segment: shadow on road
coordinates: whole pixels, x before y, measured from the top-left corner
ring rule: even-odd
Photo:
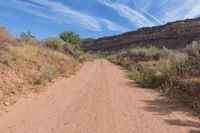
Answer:
[[[168,120],[164,121],[171,125],[182,126],[191,127],[200,128],[200,123],[198,122],[190,121],[192,120],[187,120],[183,121],[175,119],[170,119],[172,120]]]
[[[193,112],[193,111],[186,107],[182,107],[184,106],[178,103],[173,102],[166,98],[162,97],[160,98],[158,97],[157,99],[150,101],[151,100],[147,101],[142,101],[145,102],[147,106],[146,106],[145,110],[147,111],[156,112],[157,115],[169,115],[173,113],[174,112],[185,112],[183,113],[189,116],[194,116],[197,114]]]
[[[183,107],[183,105],[176,103],[172,103],[168,100],[166,98],[162,98],[160,99],[156,99],[153,101],[142,101],[146,103],[145,111],[155,112],[155,115],[169,115],[175,112],[182,112],[188,116],[196,116],[197,114],[193,112],[193,111],[186,107]],[[191,128],[200,129],[200,122],[198,121],[192,120],[188,120],[184,118],[180,118],[182,119],[170,119],[164,120],[164,122],[170,125],[175,126],[180,126],[187,127]],[[187,133],[200,133],[200,130],[191,130]]]
[[[200,133],[200,130],[191,130],[187,133]]]
[[[126,85],[130,86],[132,88],[145,89],[150,90],[152,89],[146,88],[144,87],[137,82],[135,81],[131,80],[128,82],[126,82]],[[124,77],[127,78],[128,78],[128,76]]]
[[[167,115],[167,116],[173,113],[178,112],[183,113],[187,116],[194,117],[194,116],[198,116],[200,115],[196,113],[190,109],[179,103],[174,101],[170,101],[169,99],[162,96],[157,96],[159,97],[149,100],[143,101],[141,101],[145,103],[145,106],[144,111],[151,112],[153,112],[155,116],[156,115]],[[186,118],[179,117],[181,118],[179,119],[174,118],[172,119],[168,119],[164,120],[164,122],[170,125],[175,126],[181,126],[190,128],[194,128],[195,129],[191,129],[188,133],[200,133],[200,121],[198,120],[189,120]],[[145,89],[145,90],[150,92],[151,93],[155,92],[155,93],[157,92],[151,89],[145,88],[144,88],[137,84],[137,83],[133,81],[131,82],[127,82],[126,84],[132,88],[139,89]]]

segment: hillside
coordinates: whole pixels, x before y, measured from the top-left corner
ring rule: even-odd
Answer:
[[[177,48],[182,48],[186,46],[186,44],[188,44],[195,40],[199,40],[200,38],[200,18],[195,18],[197,19],[191,19],[173,22],[171,22],[161,26],[150,27],[144,28],[139,29],[136,31],[127,32],[122,34],[108,37],[104,37],[97,39],[87,39],[83,40],[82,45],[83,48],[87,51],[97,51],[101,50],[105,51],[118,50],[124,48],[130,47],[141,46],[154,45],[158,47],[163,47],[176,49]]]
[[[0,27],[0,108],[2,104],[8,106],[15,103],[21,96],[27,94],[31,92],[39,92],[43,89],[43,85],[56,79],[60,77],[67,77],[74,73],[80,64],[81,61],[79,52],[74,50],[73,47],[65,43],[61,45],[59,39],[54,37],[48,38],[41,42],[38,41],[27,34],[24,34],[20,37],[16,38],[11,35],[2,27]]]

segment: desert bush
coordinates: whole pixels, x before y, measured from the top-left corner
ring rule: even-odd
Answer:
[[[141,79],[141,84],[146,87],[150,87],[151,86],[152,87],[156,85],[154,85],[156,80],[157,80],[156,75],[156,73],[157,71],[153,69],[151,69],[143,73],[142,80]]]
[[[150,69],[146,71],[142,71],[142,72],[135,69],[134,69],[130,71],[129,72],[128,74],[130,78],[136,81],[142,85],[142,86],[147,87],[157,87],[162,84],[163,80],[164,80],[163,77],[162,73],[159,71],[154,69]]]
[[[152,87],[166,86],[170,86],[171,88],[176,85],[176,81],[177,81],[182,78],[187,78],[195,76],[197,77],[200,76],[200,64],[199,51],[200,47],[198,42],[193,42],[193,43],[189,45],[184,49],[179,51],[177,50],[171,50],[164,48],[160,49],[154,46],[147,47],[139,47],[131,49],[129,52],[121,52],[117,54],[108,56],[107,59],[116,64],[118,64],[124,67],[130,71],[129,75],[131,75],[130,77],[141,83],[143,86]]]
[[[75,45],[72,45],[67,42],[65,42],[59,38],[54,37],[50,37],[46,39],[42,42],[43,46],[47,47],[51,49],[56,50],[63,53],[67,55],[70,55],[76,58],[77,59],[79,59],[84,54],[82,50],[76,48]]]
[[[200,77],[200,57],[198,56],[194,57],[189,57],[188,62],[189,66],[188,64],[188,72],[189,72],[191,76]]]
[[[57,68],[54,66],[49,66],[45,68],[44,69],[42,72],[41,78],[39,79],[43,79],[45,80],[48,79],[46,80],[51,81],[56,78],[59,74]]]
[[[0,27],[0,43],[11,42],[13,39],[10,34],[6,31],[5,27],[1,26]]]
[[[137,70],[133,69],[133,70],[128,72],[128,76],[132,79],[140,83],[142,79],[143,75],[142,73]]]
[[[196,41],[192,42],[191,44],[187,45],[185,49],[184,50],[189,54],[187,55],[194,56],[200,56],[200,42]]]
[[[188,71],[190,74],[191,75],[198,77],[200,76],[200,66],[199,68],[200,64],[200,42],[194,41],[192,44],[188,45],[187,46],[184,50],[183,48],[183,52],[187,53],[189,57],[188,62],[189,66],[188,64]]]
[[[80,47],[81,41],[80,36],[74,32],[70,31],[65,31],[60,34],[60,38],[67,43],[72,44],[75,48],[80,50],[82,48]]]
[[[39,49],[40,48],[35,46],[29,45],[23,45],[19,46],[14,46],[16,47],[10,46],[9,49],[12,56],[13,61],[14,60],[29,61],[34,61],[38,60],[37,58]]]
[[[46,80],[48,80],[50,82],[52,81],[59,76],[59,74],[58,70],[56,66],[47,66],[40,71],[33,71],[35,72],[31,74],[31,77],[33,81],[33,84],[40,84]]]
[[[60,38],[54,37],[48,37],[47,39],[43,40],[42,45],[52,49],[55,50],[61,50],[64,43],[63,42]]]
[[[66,42],[63,46],[63,49],[64,53],[68,53],[74,56],[77,54],[75,54],[75,50],[74,46],[71,45],[67,43]]]
[[[118,55],[116,54],[112,55],[107,56],[107,59],[113,63],[117,64],[121,63],[120,62],[118,58]]]
[[[7,33],[5,29],[5,27],[1,26],[0,27],[0,35],[4,34],[8,34]]]
[[[135,62],[144,61],[155,60],[159,60],[159,59],[167,56],[170,52],[168,49],[164,48],[160,49],[154,46],[149,46],[151,47],[139,47],[131,49],[128,54],[130,55],[127,55],[131,57],[131,60],[132,58]]]
[[[142,85],[148,87],[158,87],[163,85],[164,83],[166,88],[166,86],[172,86],[172,84],[175,84],[178,79],[181,78],[186,77],[188,76],[187,72],[188,68],[188,59],[187,55],[184,54],[179,52],[177,52],[170,54],[168,57],[160,60],[155,63],[151,64],[153,63],[151,61],[144,63],[140,63],[137,65],[138,69],[143,75],[141,82]]]
[[[22,32],[20,35],[20,38],[25,40],[30,38],[34,38],[36,37],[32,35],[30,31],[29,30],[26,34],[26,32]]]
[[[83,51],[76,48],[74,46],[67,43],[66,42],[63,46],[63,49],[64,53],[68,53],[76,58],[78,58],[84,54]]]
[[[200,108],[199,99],[195,93],[199,92],[200,70],[200,43],[196,41],[186,46],[186,48],[176,50],[172,50],[164,48],[160,49],[153,46],[149,47],[141,47],[133,48],[124,52],[117,53],[109,55],[107,59],[116,64],[120,65],[129,70],[128,74],[130,78],[136,81],[145,87],[155,88],[161,91],[163,95],[165,95],[172,99],[175,99],[183,103],[187,103],[190,107],[195,108]],[[180,81],[190,81],[185,85],[181,84]],[[199,103],[198,107],[196,103]]]
[[[20,35],[20,38],[18,38],[18,42],[19,41],[24,44],[29,45],[37,45],[38,43],[35,38],[36,37],[32,35],[30,31],[29,30],[26,34],[26,32],[22,32]]]
[[[187,54],[183,53],[176,51],[178,52],[174,52],[170,54],[168,58],[159,60],[158,65],[159,63],[158,68],[159,70],[165,73],[170,72],[172,71],[173,75],[180,76],[186,76],[186,72],[188,71],[186,71],[188,68],[188,58]]]

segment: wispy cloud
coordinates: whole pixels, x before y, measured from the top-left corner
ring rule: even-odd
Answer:
[[[146,17],[147,18],[153,22],[154,22],[154,25],[159,24],[159,25],[163,24],[162,20],[160,20],[160,19],[156,17],[156,15],[149,12],[148,10],[150,10],[152,6],[154,1],[150,0],[146,1],[147,0],[134,0],[134,3],[133,3],[135,7],[135,11],[136,9],[137,11],[142,13],[144,17],[145,15]]]
[[[163,11],[164,15],[162,18],[165,22],[173,21],[181,19],[184,19],[196,17],[198,15],[200,15],[200,9],[199,4],[200,4],[198,0],[189,0],[185,1],[179,0],[173,0],[167,3],[168,2],[166,2],[162,4],[161,8],[163,8],[162,13]]]
[[[118,24],[114,23],[111,21],[107,19],[101,19],[102,22],[106,24],[107,28],[112,31],[119,31],[123,32],[128,31],[128,28],[125,27]]]
[[[80,0],[74,0],[76,4],[69,5],[69,2],[64,2],[53,0],[1,0],[0,8],[5,6],[11,8],[28,13],[42,18],[36,21],[42,21],[45,23],[53,22],[53,24],[64,26],[71,26],[72,29],[77,27],[81,29],[83,28],[90,31],[94,31],[99,33],[102,32],[102,33],[106,30],[124,32],[129,30],[138,28],[142,27],[158,25],[168,22],[183,19],[198,17],[200,16],[200,0],[137,0],[84,0],[84,2]],[[5,14],[4,9],[0,9],[1,13],[0,14],[2,20],[9,17],[13,19],[11,15]],[[20,19],[21,14],[15,16]],[[103,12],[104,10],[108,12]]]
[[[47,19],[51,20],[60,24],[71,24],[75,25],[94,31],[101,31],[103,26],[105,25],[109,30],[116,31],[124,31],[125,28],[123,28],[110,20],[104,19],[106,18],[102,18],[95,16],[94,16],[84,13],[80,11],[74,10],[63,4],[59,2],[47,0],[33,0],[25,1],[15,0],[11,0],[6,4],[11,8],[15,8],[15,9],[23,11],[27,13]]]
[[[158,0],[134,0],[136,4],[137,7],[147,11],[153,6],[151,5],[155,5],[155,1],[156,1]],[[156,2],[156,3],[157,3],[158,2]]]
[[[146,11],[147,10],[142,9],[142,10],[145,14],[151,18],[159,24],[163,24],[163,22],[162,22],[157,18],[153,15]]]
[[[73,10],[70,8],[66,6],[61,3],[55,1],[43,0],[37,1],[39,0],[29,0],[29,3],[28,1],[10,0],[9,3],[10,7],[13,8],[24,11],[25,12],[38,16],[55,21],[56,22],[66,24],[77,24],[88,29],[91,29],[96,31],[100,31],[101,28],[99,22],[93,17],[89,15]]]
[[[189,18],[199,17],[200,15],[200,3],[196,5],[192,8],[194,9],[192,9],[185,15],[184,19]]]
[[[172,21],[190,18],[199,17],[200,15],[200,0],[184,0],[186,1],[180,0],[140,0],[134,0],[134,4],[137,11],[141,13],[145,13],[142,15],[144,15],[150,20],[154,22],[154,21],[158,24],[160,24]]]
[[[138,27],[149,26],[151,26],[155,24],[152,22],[147,18],[139,12],[135,10],[124,4],[117,2],[112,2],[108,0],[96,0],[100,3],[109,7],[113,9],[122,17],[126,18],[128,20],[132,23],[138,26]]]

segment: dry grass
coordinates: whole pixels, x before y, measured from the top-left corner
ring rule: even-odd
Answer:
[[[36,61],[38,60],[37,56],[38,56],[40,50],[38,49],[40,48],[31,45],[15,46],[9,45],[10,56],[12,56],[13,60],[29,61]]]
[[[27,45],[23,46],[17,47],[12,47],[10,48],[12,57],[17,61],[24,61],[37,64],[38,68],[41,73],[41,80],[45,80],[47,79],[50,81],[59,76],[65,76],[69,73],[79,64],[78,60],[73,57],[69,54],[69,55],[64,54],[60,52],[56,51],[46,48],[40,46],[36,46]]]
[[[129,70],[129,74],[128,74],[130,78],[135,80],[139,83],[145,87],[150,87],[159,89],[165,95],[172,99],[176,98],[191,102],[192,103],[198,103],[198,107],[194,107],[199,109],[200,113],[200,99],[198,95],[198,90],[200,86],[196,82],[190,82],[186,85],[194,87],[192,88],[185,87],[181,87],[180,81],[187,79],[187,81],[194,81],[191,79],[196,79],[200,82],[200,42],[194,42],[187,46],[186,48],[178,50],[171,50],[165,48],[161,49],[154,47],[144,48],[146,47],[138,48],[134,48],[130,50],[113,55],[111,55],[107,58],[112,62],[118,64],[124,67]],[[179,91],[183,89],[185,91]],[[191,93],[195,91],[197,93]],[[197,87],[198,89],[193,89]],[[184,100],[182,99],[184,95]]]
[[[6,42],[12,40],[12,39],[9,34],[5,29],[5,28],[0,26],[0,43]]]
[[[0,28],[0,42],[2,42],[0,45],[0,74],[1,72],[0,79],[0,105],[4,102],[14,103],[16,96],[23,95],[38,90],[39,86],[40,86],[49,81],[53,81],[55,78],[62,77],[68,77],[70,74],[75,72],[77,67],[80,63],[79,59],[75,57],[69,53],[51,49],[43,46],[36,41],[32,39],[25,39],[27,40],[20,39],[16,39],[11,36],[2,28]]]

